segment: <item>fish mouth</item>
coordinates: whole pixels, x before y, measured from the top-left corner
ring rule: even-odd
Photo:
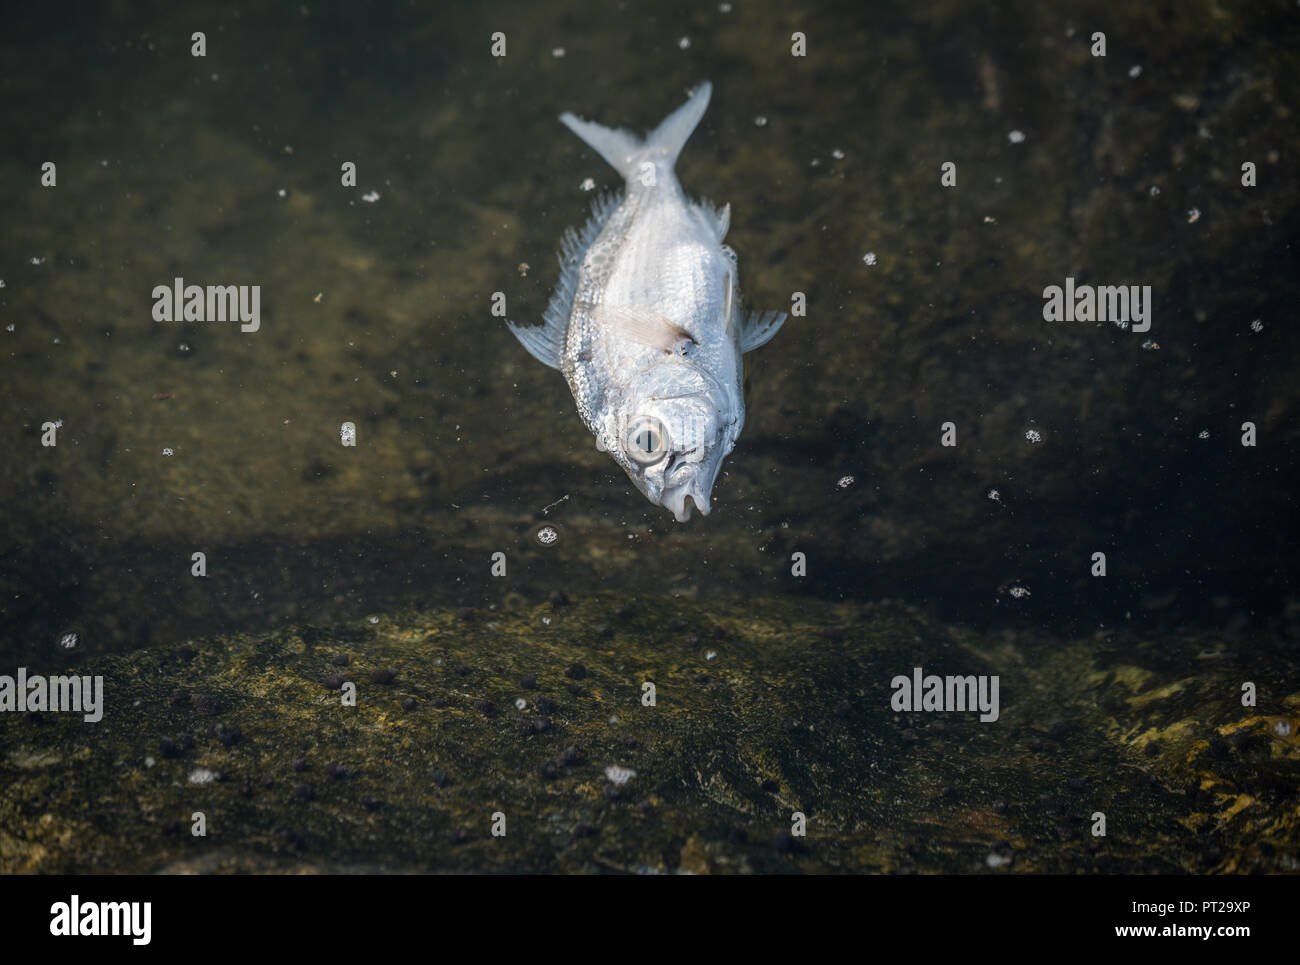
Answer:
[[[661,499],[661,504],[672,511],[678,523],[690,520],[692,509],[698,509],[701,515],[708,515],[711,509],[710,494],[697,475],[692,474],[689,479],[666,490]]]

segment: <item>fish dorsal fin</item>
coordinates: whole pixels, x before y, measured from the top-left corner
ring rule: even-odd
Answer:
[[[786,314],[781,312],[752,312],[745,314],[741,323],[741,352],[748,352],[761,346],[771,339],[781,327],[786,319]]]
[[[592,316],[602,327],[639,343],[666,352],[681,351],[688,342],[692,344],[697,341],[686,329],[655,310],[638,306],[623,306],[601,303],[593,307]]]
[[[543,314],[544,324],[539,326],[526,326],[511,322],[506,323],[524,347],[537,359],[552,368],[559,369],[583,258],[621,202],[621,192],[599,196],[591,205],[591,218],[579,232],[569,228],[564,234],[559,254],[560,276],[547,308]]]

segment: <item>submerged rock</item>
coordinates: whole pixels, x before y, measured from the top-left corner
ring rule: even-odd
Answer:
[[[379,622],[192,641],[90,660],[75,672],[104,676],[105,710],[98,725],[73,714],[46,712],[40,727],[16,713],[0,715],[0,872],[463,871],[560,872],[1290,872],[1299,868],[1300,691],[1279,692],[1289,660],[1282,641],[1254,640],[1249,662],[1199,639],[1124,640],[1109,636],[1069,641],[1024,634],[983,634],[934,621],[902,607],[755,602],[743,607],[672,600],[672,629],[662,610],[610,595],[581,597],[557,612],[544,597],[509,612],[393,614]],[[997,675],[998,719],[981,723],[979,712],[894,711],[895,677],[911,678],[917,666],[927,675]],[[1258,685],[1259,708],[1240,705],[1244,681]],[[347,667],[338,689],[320,685],[339,665]],[[581,687],[570,690],[574,665],[585,668]]]

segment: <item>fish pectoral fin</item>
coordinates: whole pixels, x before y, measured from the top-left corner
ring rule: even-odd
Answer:
[[[611,305],[603,302],[594,309],[593,316],[601,326],[641,344],[667,352],[672,352],[687,343],[696,344],[696,339],[684,328],[665,316],[651,309]]]
[[[735,287],[733,282],[731,273],[727,271],[724,275],[724,315],[725,323],[724,330],[728,337],[732,337],[734,330],[734,319],[735,313],[734,292]]]
[[[564,341],[564,327],[552,321],[536,326],[526,326],[507,320],[507,326],[527,351],[540,362],[554,369],[560,369],[561,354]]]
[[[782,326],[787,317],[785,312],[750,312],[745,314],[741,323],[741,352],[748,352],[761,346],[771,339]]]

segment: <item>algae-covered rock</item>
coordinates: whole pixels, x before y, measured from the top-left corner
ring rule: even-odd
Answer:
[[[352,624],[200,640],[87,660],[65,672],[104,677],[104,719],[54,712],[0,715],[0,872],[298,871],[728,872],[1285,871],[1299,867],[1300,694],[1282,641],[1255,640],[1249,662],[1208,640],[1053,640],[1020,634],[984,635],[934,622],[901,606],[725,605],[595,595],[569,600],[559,596],[537,605],[377,616]],[[919,666],[925,674],[998,676],[997,720],[969,712],[895,712],[893,680]],[[1255,684],[1259,707],[1242,707],[1242,683]]]

